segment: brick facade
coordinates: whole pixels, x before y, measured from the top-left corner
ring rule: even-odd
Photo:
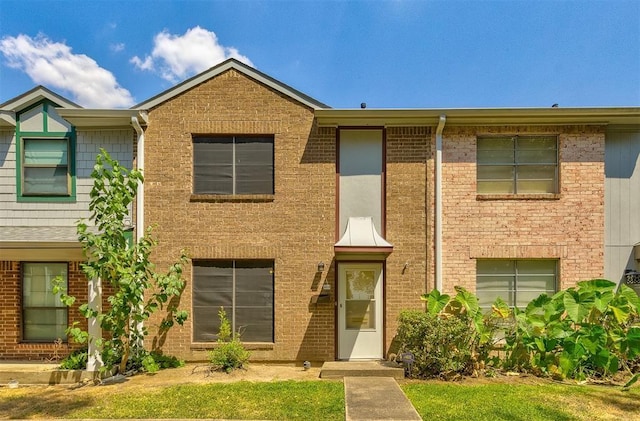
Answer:
[[[333,361],[337,356],[336,266],[335,257],[337,202],[336,145],[340,124],[323,126],[315,110],[239,68],[235,66],[165,98],[148,110],[149,122],[145,132],[145,226],[151,226],[158,243],[151,257],[160,272],[167,269],[185,249],[191,259],[268,259],[274,261],[274,343],[246,343],[256,361]],[[477,125],[467,122],[446,124],[443,135],[442,174],[442,272],[444,292],[451,293],[457,284],[475,292],[477,259],[556,259],[559,263],[559,288],[566,288],[581,280],[604,276],[604,160],[605,126],[584,125]],[[384,265],[384,353],[391,349],[400,310],[423,307],[420,297],[435,285],[435,126],[387,124],[380,119],[368,127],[384,127],[385,239],[394,246]],[[549,195],[477,195],[476,145],[479,135],[558,135],[558,194]],[[193,195],[193,135],[272,135],[274,139],[274,195]],[[50,359],[55,345],[20,343],[20,262],[0,261],[0,281],[4,287],[0,303],[0,325],[4,331],[0,346],[0,359]],[[193,341],[193,319],[161,336],[155,333],[163,314],[156,314],[147,325],[151,334],[146,345],[187,360],[205,360],[214,344]],[[135,135],[131,135],[132,146],[119,143],[128,130],[91,132],[92,145],[111,138],[126,156],[135,155]],[[80,303],[87,299],[87,283],[76,262],[69,263],[69,287]],[[187,283],[179,306],[192,312],[192,270],[190,262],[182,274]],[[329,300],[316,300],[325,282],[331,286]],[[79,321],[87,326],[75,307],[69,312],[69,322]],[[324,262],[326,270],[317,273],[317,263]],[[65,343],[62,355],[71,349]],[[358,123],[344,126],[358,129]],[[78,137],[89,140],[89,133]]]
[[[525,259],[541,258],[560,259],[560,289],[572,286],[579,281],[604,276],[604,128],[589,126],[547,126],[519,127],[482,127],[445,129],[443,144],[443,289],[450,293],[456,284],[475,292],[475,265],[478,258]],[[476,138],[484,134],[558,134],[559,176],[559,193],[551,199],[531,197],[527,199],[513,198],[484,198],[476,194]]]
[[[254,358],[260,360],[330,360],[334,358],[334,305],[330,302],[312,304],[312,297],[318,294],[326,276],[333,283],[333,251],[335,224],[335,130],[315,127],[313,111],[234,70],[230,70],[149,111],[150,125],[146,132],[145,217],[148,224],[157,226],[155,233],[159,241],[153,257],[159,268],[166,268],[184,247],[193,259],[273,259],[275,263],[275,343],[255,346],[248,344]],[[192,197],[192,134],[274,134],[275,194],[269,198],[212,198]],[[156,338],[154,344],[164,343],[163,350],[170,354],[191,359],[207,359],[205,349],[212,344],[192,343],[192,325],[190,320],[182,327],[175,327],[164,339]],[[192,301],[190,267],[183,273],[188,283],[182,298],[182,307],[189,309]],[[320,276],[315,269],[321,260],[329,268]]]
[[[145,134],[147,163],[145,190],[147,224],[155,226],[159,245],[153,256],[160,268],[166,268],[184,247],[193,259],[273,259],[275,263],[275,340],[273,344],[247,344],[255,360],[334,360],[336,355],[336,322],[333,302],[312,303],[326,279],[336,290],[334,253],[336,206],[336,127],[317,127],[312,110],[232,69],[172,98],[149,111],[151,123]],[[604,227],[604,131],[600,126],[450,126],[445,129],[443,143],[443,288],[450,293],[456,284],[475,292],[475,263],[477,258],[523,259],[548,258],[559,259],[561,289],[584,279],[602,276]],[[385,128],[386,239],[395,246],[385,265],[385,352],[390,348],[396,331],[398,313],[405,308],[421,308],[420,295],[434,288],[434,166],[435,134],[430,126]],[[489,134],[551,134],[559,136],[559,193],[551,198],[529,197],[482,197],[476,193],[476,136]],[[192,196],[192,134],[273,134],[275,138],[275,193],[272,197]],[[153,339],[152,346],[161,346],[165,352],[192,360],[205,359],[212,344],[193,342],[191,320],[182,327],[177,327],[165,337]],[[184,273],[188,283],[181,303],[188,310],[193,299],[190,285],[191,271],[189,266]],[[316,272],[316,263],[322,261],[329,267],[321,275]]]

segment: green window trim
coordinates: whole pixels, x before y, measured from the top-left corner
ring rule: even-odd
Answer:
[[[76,132],[74,126],[68,132],[48,132],[48,105],[54,106],[56,104],[45,103],[39,103],[22,112],[24,113],[41,104],[43,105],[42,122],[43,131],[21,131],[19,115],[16,124],[16,196],[17,202],[66,203],[76,203]],[[66,194],[29,194],[24,192],[25,171],[29,168],[43,168],[48,166],[42,165],[31,165],[25,164],[25,141],[34,140],[38,139],[47,140],[66,140],[67,144],[67,163],[66,167],[68,188]],[[64,169],[64,164],[58,167]]]

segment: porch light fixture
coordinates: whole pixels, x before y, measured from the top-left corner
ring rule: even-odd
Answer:
[[[325,266],[324,261],[323,263],[322,261],[317,264],[317,272],[323,272],[325,268]]]

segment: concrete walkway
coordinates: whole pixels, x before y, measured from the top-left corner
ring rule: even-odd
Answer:
[[[423,420],[400,388],[396,380],[390,377],[344,377],[346,421],[381,420],[412,421]]]

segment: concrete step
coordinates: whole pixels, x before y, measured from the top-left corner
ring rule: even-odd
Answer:
[[[332,361],[330,362],[325,362],[321,368],[320,377],[326,379],[341,379],[345,377],[390,377],[396,379],[404,379],[404,368],[396,363],[384,361]]]

